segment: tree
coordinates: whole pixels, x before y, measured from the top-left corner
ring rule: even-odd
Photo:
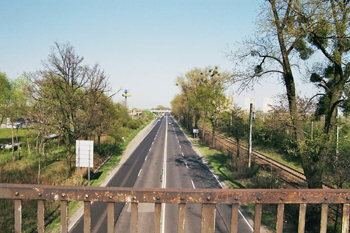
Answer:
[[[181,119],[181,115],[183,115],[183,109],[185,108],[183,98],[184,100],[184,95],[182,94],[176,94],[174,98],[171,102],[171,109],[172,113],[178,117],[178,121],[182,120]]]
[[[167,107],[161,106],[163,105],[159,105],[155,108],[153,109],[156,110],[169,110],[169,108]]]
[[[95,120],[95,124],[94,131],[93,131],[96,135],[98,139],[98,147],[100,150],[101,136],[102,134],[106,132],[111,132],[111,129],[113,125],[118,118],[116,106],[111,99],[104,95],[103,95],[96,106],[97,110],[95,116],[94,114]]]
[[[129,114],[128,115],[128,111],[123,103],[115,103],[113,106],[114,111],[113,109],[114,114],[115,114],[113,123],[110,129],[111,130],[110,134],[114,139],[116,144],[124,142],[123,137],[125,137],[127,133],[126,131],[126,127],[131,118]]]
[[[349,27],[348,23],[349,9],[349,1],[337,1],[333,0],[327,1],[318,0],[314,1],[268,0],[262,16],[267,16],[259,21],[260,36],[255,40],[247,41],[246,46],[235,59],[237,61],[248,60],[253,57],[252,63],[247,63],[249,68],[244,72],[236,73],[236,80],[241,81],[243,89],[260,78],[272,73],[280,73],[287,94],[290,119],[292,123],[295,139],[296,151],[300,157],[309,188],[322,188],[327,159],[335,133],[336,121],[336,110],[338,105],[344,102],[344,92],[350,73],[350,66],[346,58],[349,50]],[[296,98],[295,77],[293,73],[293,62],[308,59],[316,51],[324,55],[329,64],[317,70],[311,76],[311,81],[324,89],[319,102],[318,113],[325,115],[323,131],[318,138],[310,139],[305,139],[298,110]]]
[[[66,155],[67,173],[69,174],[72,168],[71,164],[73,155],[72,148],[77,138],[86,134],[87,130],[91,125],[93,115],[85,116],[84,110],[95,112],[95,105],[101,97],[108,87],[108,80],[104,73],[97,64],[92,68],[82,64],[84,58],[79,56],[75,51],[74,47],[68,43],[64,44],[55,43],[55,47],[53,47],[51,53],[43,64],[45,69],[31,75],[33,85],[32,94],[34,99],[43,101],[47,105],[52,106],[54,118],[53,122],[56,129],[62,136],[66,147]]]
[[[244,118],[245,112],[241,109],[237,107],[237,108],[233,109],[230,111],[226,111],[223,115],[223,122],[222,126],[223,128],[223,132],[225,132],[228,137],[233,137],[235,140],[237,144],[236,151],[236,156],[240,158],[240,152],[241,140],[246,136],[249,131],[249,126]],[[234,160],[233,156],[231,157],[232,161]]]
[[[188,129],[191,130],[192,128],[192,123],[194,119],[194,127],[198,129],[198,122],[201,116],[203,104],[203,96],[199,93],[203,86],[204,79],[203,70],[198,68],[194,68],[185,74],[185,76],[178,77],[177,80],[176,85],[180,87],[184,98],[188,106],[187,111],[186,110],[188,121],[187,119],[188,125]]]
[[[6,117],[6,113],[8,109],[10,102],[11,102],[12,90],[13,89],[10,81],[5,73],[1,72],[0,73],[0,94],[1,92],[0,99],[0,112],[1,116],[0,121],[0,126],[3,122],[5,117]]]
[[[249,40],[245,42],[245,46],[233,59],[241,62],[246,61],[247,66],[247,70],[240,72],[236,72],[236,81],[241,81],[241,88],[246,88],[263,77],[268,77],[273,73],[280,74],[287,95],[289,116],[294,133],[296,145],[296,150],[300,157],[309,188],[322,188],[322,177],[327,153],[326,146],[316,154],[306,145],[310,142],[305,139],[302,127],[302,118],[299,112],[296,93],[295,80],[292,67],[301,67],[297,65],[301,60],[309,58],[315,50],[307,45],[307,39],[310,38],[310,32],[314,31],[318,26],[312,18],[320,15],[319,8],[319,4],[323,5],[322,1],[304,1],[268,0],[261,16],[267,16],[259,21],[260,36],[254,40]],[[324,137],[325,141],[321,144],[325,145],[329,138]],[[327,129],[326,134],[331,133]]]
[[[21,148],[20,143],[18,137],[18,130],[20,125],[16,124],[15,126],[14,122],[18,123],[17,120],[25,118],[28,122],[29,106],[31,103],[31,98],[30,100],[29,95],[28,88],[29,82],[24,73],[24,75],[21,76],[12,81],[12,84],[11,105],[8,111],[9,116],[11,117],[12,127],[12,144],[14,145],[14,142],[16,140],[18,151],[18,159],[20,159],[21,155]],[[13,146],[12,147],[13,161],[14,159],[14,151],[15,147]],[[13,129],[16,128],[15,136],[15,140],[14,140]],[[27,132],[27,142],[28,140],[28,130]]]
[[[227,109],[228,101],[226,97],[225,92],[227,88],[227,81],[231,76],[227,73],[224,72],[219,74],[217,66],[213,69],[207,69],[202,73],[205,77],[204,81],[204,85],[200,88],[200,92],[202,97],[206,104],[204,105],[203,110],[205,117],[210,121],[212,129],[212,147],[215,147],[216,143],[215,142],[215,135],[218,122],[220,114]]]
[[[350,41],[349,37],[350,29],[348,22],[349,21],[350,5],[349,1],[341,1],[331,0],[324,2],[319,6],[317,14],[309,15],[310,19],[309,19],[315,26],[308,32],[308,40],[310,45],[320,51],[329,63],[324,68],[320,68],[313,73],[310,78],[310,81],[314,83],[319,87],[323,89],[324,93],[319,103],[319,107],[323,106],[324,110],[318,113],[325,115],[325,120],[324,131],[331,138],[336,126],[336,121],[337,107],[348,98],[343,94],[350,76],[350,64],[347,56],[350,50]]]
[[[10,118],[12,123],[11,126],[11,136],[12,142],[11,140],[12,148],[12,159],[13,163],[15,161],[14,150],[14,136],[13,131],[14,125],[13,123],[16,111],[16,109],[14,105],[15,102],[13,90],[14,90],[13,84],[7,77],[5,73],[0,72],[0,91],[1,89],[0,101],[1,119],[0,124],[2,124],[5,117],[9,117]]]
[[[172,103],[172,107],[178,107],[182,106],[181,110],[186,122],[188,130],[191,130],[193,126],[192,124],[194,120],[194,127],[198,129],[198,123],[201,118],[203,119],[203,132],[205,129],[205,124],[207,120],[211,123],[213,136],[212,141],[212,146],[215,146],[215,131],[217,126],[219,114],[224,111],[228,102],[224,92],[227,88],[227,82],[230,77],[228,73],[224,72],[220,73],[218,67],[207,67],[203,69],[196,68],[186,73],[184,77],[178,77],[176,84],[180,87],[181,91],[180,96],[177,96]],[[173,111],[181,112],[180,111],[175,108]]]

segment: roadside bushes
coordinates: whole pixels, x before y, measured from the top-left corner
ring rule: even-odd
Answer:
[[[132,129],[136,129],[140,127],[142,124],[142,122],[138,120],[130,120],[128,123],[128,128]]]
[[[271,147],[279,148],[285,151],[291,146],[290,144],[292,137],[291,130],[279,120],[274,117],[267,117],[269,118],[261,119],[255,119],[254,123],[253,124],[253,137],[256,141],[273,146]]]
[[[252,188],[267,189],[277,189],[282,188],[282,183],[280,182],[276,173],[271,173],[267,171],[263,170],[259,170],[251,179]]]

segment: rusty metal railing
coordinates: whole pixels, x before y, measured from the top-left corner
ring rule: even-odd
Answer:
[[[14,199],[15,226],[15,232],[22,232],[22,200],[37,200],[38,204],[37,217],[37,225],[39,233],[44,232],[44,203],[47,199],[61,202],[61,232],[68,232],[68,214],[67,206],[70,201],[84,201],[84,232],[91,232],[91,202],[107,202],[107,226],[108,232],[114,232],[114,202],[131,203],[131,232],[138,232],[138,203],[155,203],[155,232],[160,232],[161,224],[161,219],[162,203],[167,203],[178,204],[178,233],[184,232],[185,226],[185,209],[186,204],[202,204],[202,218],[201,233],[211,233],[215,231],[215,207],[219,204],[228,204],[232,205],[231,221],[231,232],[237,233],[238,212],[240,204],[255,204],[254,225],[254,232],[260,232],[261,224],[262,205],[267,204],[278,204],[277,215],[276,233],[283,232],[284,210],[285,204],[299,204],[299,218],[298,233],[304,232],[305,226],[305,217],[308,204],[322,204],[320,232],[326,232],[327,226],[328,204],[343,204],[342,233],[349,233],[350,190],[323,189],[321,190],[316,189],[312,190],[308,189],[273,189],[201,189],[166,189],[132,188],[108,187],[87,187],[32,185],[0,184],[0,199]]]

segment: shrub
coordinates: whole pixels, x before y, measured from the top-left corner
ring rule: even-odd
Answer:
[[[275,173],[271,173],[264,170],[261,170],[257,172],[257,173],[252,179],[252,188],[271,189],[275,189],[282,188],[282,184]]]
[[[141,122],[138,120],[132,120],[128,122],[128,128],[132,129],[136,129],[140,127],[141,126]]]

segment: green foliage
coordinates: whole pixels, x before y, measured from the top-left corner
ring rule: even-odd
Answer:
[[[220,129],[221,127],[221,132],[225,132],[228,137],[233,137],[238,143],[248,134],[249,130],[249,120],[247,116],[245,116],[245,112],[241,109],[240,108],[236,108],[230,112],[226,112],[222,114],[221,119],[221,124]]]
[[[256,65],[254,69],[255,74],[259,74],[263,72],[263,70],[262,65]]]
[[[132,120],[128,122],[128,128],[132,129],[136,129],[140,127],[141,126],[141,122],[138,120]]]
[[[7,77],[5,73],[1,72],[0,73],[0,93],[1,93],[0,97],[0,101],[1,105],[5,104],[9,102],[11,97],[12,86],[10,81]]]
[[[310,77],[310,81],[314,83],[318,83],[322,81],[322,77],[318,74],[316,73],[312,73]]]
[[[307,47],[307,45],[306,41],[301,39],[302,40],[299,40],[295,48],[299,53],[299,55],[302,60],[306,60],[309,59],[314,52],[313,48]]]
[[[181,93],[175,97],[171,103],[172,107],[172,112],[179,117],[182,116],[182,120],[188,129],[192,129],[193,125],[192,124],[194,121],[194,127],[198,127],[197,125],[200,119],[209,120],[211,123],[215,121],[221,111],[225,110],[227,101],[224,93],[227,88],[226,82],[229,80],[230,75],[225,72],[220,73],[218,67],[207,67],[203,69],[196,68],[186,73],[184,77],[178,77],[176,82],[180,89]]]
[[[251,179],[252,183],[252,188],[267,189],[277,189],[282,188],[282,183],[280,182],[276,173],[270,172],[263,170],[261,170]]]
[[[275,116],[269,116],[271,117],[266,117],[264,121],[260,119],[256,119],[253,124],[254,124],[254,130],[253,139],[267,144],[273,147],[281,148],[284,152],[285,151],[291,146],[290,142],[293,137],[292,132],[284,123],[285,123]]]
[[[316,119],[320,119],[321,116],[325,115],[328,111],[329,106],[330,104],[330,100],[328,95],[325,95],[320,98],[319,99],[319,100],[317,104],[317,108],[315,114]]]
[[[318,48],[326,47],[329,45],[329,41],[327,37],[329,36],[332,31],[330,23],[330,20],[325,18],[321,16],[321,17],[322,18],[318,19],[318,23],[316,27],[312,32],[308,34],[308,42],[317,47]]]

